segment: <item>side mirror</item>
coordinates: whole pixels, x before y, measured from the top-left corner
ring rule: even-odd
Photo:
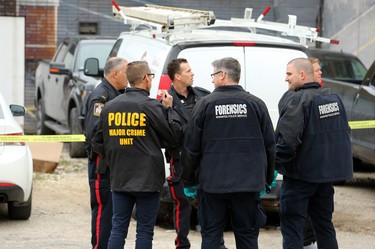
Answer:
[[[51,74],[58,74],[62,75],[60,74],[70,75],[71,72],[70,71],[68,68],[66,68],[64,63],[51,63],[50,66],[50,70],[49,70]]]
[[[20,105],[12,104],[9,106],[11,111],[13,115],[13,116],[17,117],[15,116],[25,116],[25,112],[26,112],[24,107]]]
[[[87,58],[84,64],[84,74],[87,76],[99,77],[103,77],[104,75],[104,74],[103,70],[100,70],[99,65],[99,60],[96,58]]]

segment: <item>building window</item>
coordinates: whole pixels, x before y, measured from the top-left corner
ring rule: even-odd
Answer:
[[[84,35],[88,34],[89,35],[97,35],[98,33],[98,23],[96,22],[79,22],[79,34]]]

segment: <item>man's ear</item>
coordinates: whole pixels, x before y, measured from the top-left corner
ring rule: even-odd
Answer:
[[[300,74],[301,79],[304,80],[306,75],[304,71],[301,71]]]
[[[116,79],[118,76],[118,70],[116,69],[114,69],[112,73],[112,76]]]
[[[223,80],[225,78],[226,74],[225,70],[224,72],[223,70],[219,75],[220,79]]]

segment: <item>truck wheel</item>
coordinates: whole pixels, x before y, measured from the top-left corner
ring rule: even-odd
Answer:
[[[40,135],[52,135],[55,133],[45,125],[45,121],[49,120],[48,119],[46,114],[45,113],[44,101],[45,100],[41,99],[38,101],[37,112],[37,134]]]
[[[32,207],[32,193],[31,191],[29,199],[25,202],[24,203],[12,202],[8,202],[8,212],[9,216],[11,219],[20,220],[26,220],[30,218]]]
[[[70,112],[70,130],[71,134],[83,134],[83,129],[79,122],[77,108],[72,108]],[[71,142],[70,145],[70,149],[69,153],[71,158],[82,158],[87,156],[86,153],[84,146],[86,144],[83,142]]]

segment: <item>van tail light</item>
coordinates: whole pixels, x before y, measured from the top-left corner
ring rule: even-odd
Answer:
[[[162,90],[169,90],[172,84],[172,82],[170,78],[167,74],[162,74],[161,76],[159,85],[157,93],[156,99],[161,99],[162,97]]]
[[[14,141],[7,142],[7,141],[2,144],[10,146],[9,145],[21,146],[25,146],[25,142],[12,142]],[[5,136],[21,136],[23,135],[22,131],[21,133],[17,133],[5,134]]]
[[[14,187],[18,185],[10,183],[4,182],[0,182],[0,187]]]

